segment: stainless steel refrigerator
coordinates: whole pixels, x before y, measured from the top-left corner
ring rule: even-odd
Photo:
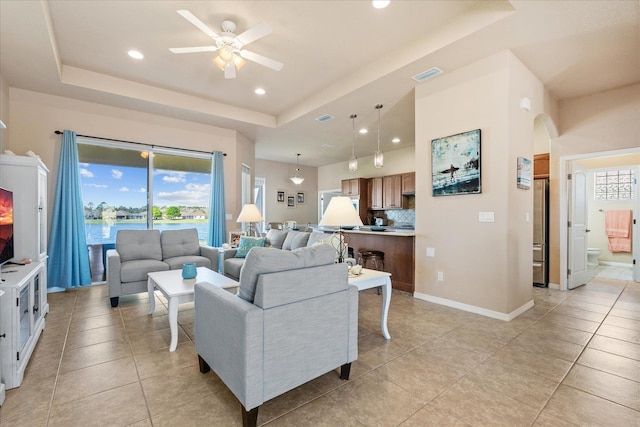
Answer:
[[[548,287],[548,179],[535,179],[533,186],[534,190],[533,229],[534,233],[533,238],[533,285],[544,287]]]

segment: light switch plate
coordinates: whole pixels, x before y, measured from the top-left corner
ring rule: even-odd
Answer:
[[[426,248],[426,256],[429,257],[434,257],[435,255],[435,248],[428,248],[430,247]]]
[[[490,211],[491,212],[479,212],[479,219],[478,217],[479,222],[494,222],[494,212]]]
[[[231,220],[232,218],[232,214],[227,213],[226,215],[225,213],[225,219],[227,220]]]

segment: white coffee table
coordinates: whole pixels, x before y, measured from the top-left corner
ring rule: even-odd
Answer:
[[[181,269],[148,273],[148,288],[150,307],[149,314],[153,314],[155,310],[155,304],[154,289],[159,290],[168,299],[168,308],[169,322],[171,333],[171,343],[169,349],[170,353],[176,350],[178,337],[177,328],[178,306],[182,303],[190,302],[194,300],[194,285],[198,282],[208,282],[221,288],[233,288],[239,286],[238,282],[224,276],[205,267],[197,267],[197,277],[193,279],[183,279]]]
[[[387,339],[391,339],[387,326],[388,312],[390,304],[391,294],[391,274],[387,272],[362,268],[361,274],[357,276],[350,275],[348,280],[349,284],[356,286],[359,291],[376,287],[381,286],[382,291],[381,329],[383,336]]]

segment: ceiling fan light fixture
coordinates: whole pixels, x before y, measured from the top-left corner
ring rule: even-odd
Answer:
[[[296,185],[300,185],[304,181],[304,177],[301,176],[299,166],[299,159],[300,153],[297,154],[296,167],[296,171],[293,177],[289,179]]]
[[[220,56],[216,56],[212,61],[214,65],[222,71],[224,71],[224,68],[226,64],[226,62],[222,60],[222,59]]]

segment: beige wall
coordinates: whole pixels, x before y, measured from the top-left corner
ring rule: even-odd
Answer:
[[[9,88],[8,84],[0,73],[0,120],[9,128]],[[8,145],[8,129],[0,129],[0,154],[4,151]]]
[[[289,220],[293,220],[300,224],[316,224],[318,220],[318,168],[300,165],[301,174],[304,178],[303,184],[297,186],[288,179],[295,174],[296,164],[256,159],[256,177],[265,178],[265,222],[283,222]],[[284,190],[286,195],[297,196],[298,192],[305,192],[305,203],[298,205],[296,200],[296,208],[288,208],[286,204],[278,203],[276,198],[277,190]]]
[[[435,138],[480,128],[482,133],[481,162],[482,194],[438,197],[431,197],[431,167],[416,167],[416,292],[422,294],[506,315],[532,302],[531,268],[532,223],[526,221],[526,213],[532,212],[533,202],[532,191],[516,189],[516,164],[518,156],[533,158],[533,120],[542,110],[546,96],[542,85],[510,52],[501,52],[462,69],[441,76],[428,85],[416,87],[416,136],[415,157],[431,165],[430,141]],[[478,213],[494,211],[495,223],[479,223]],[[531,113],[520,109],[520,98],[524,96],[530,97],[533,106]],[[425,257],[427,247],[435,248],[435,257]],[[444,281],[437,281],[437,272],[444,273]]]
[[[225,176],[225,203],[228,209],[236,209],[235,215],[239,214],[239,164],[243,162],[249,164],[253,164],[253,143],[239,136],[235,131],[201,124],[66,98],[18,89],[11,87],[9,96],[10,104],[9,132],[10,143],[7,147],[20,156],[30,150],[39,155],[50,170],[49,191],[49,199],[53,200],[57,171],[57,166],[61,136],[53,134],[55,130],[69,129],[79,134],[181,148],[187,148],[206,151],[214,151],[218,150],[228,153],[224,160]],[[231,230],[236,228],[235,219],[227,222],[227,229]]]
[[[560,157],[613,151],[623,149],[638,149],[640,145],[640,83],[622,88],[584,97],[561,101],[559,105],[560,136],[551,142],[550,172],[550,283],[560,284],[560,186],[566,182],[560,176]]]
[[[341,180],[361,177],[366,178],[397,174],[407,172],[412,172],[416,170],[416,163],[422,164],[425,162],[416,162],[415,150],[414,147],[384,152],[384,168],[375,168],[373,165],[373,152],[371,155],[358,158],[358,171],[354,172],[349,172],[348,167],[348,160],[318,168],[318,191],[337,190],[341,190]]]

